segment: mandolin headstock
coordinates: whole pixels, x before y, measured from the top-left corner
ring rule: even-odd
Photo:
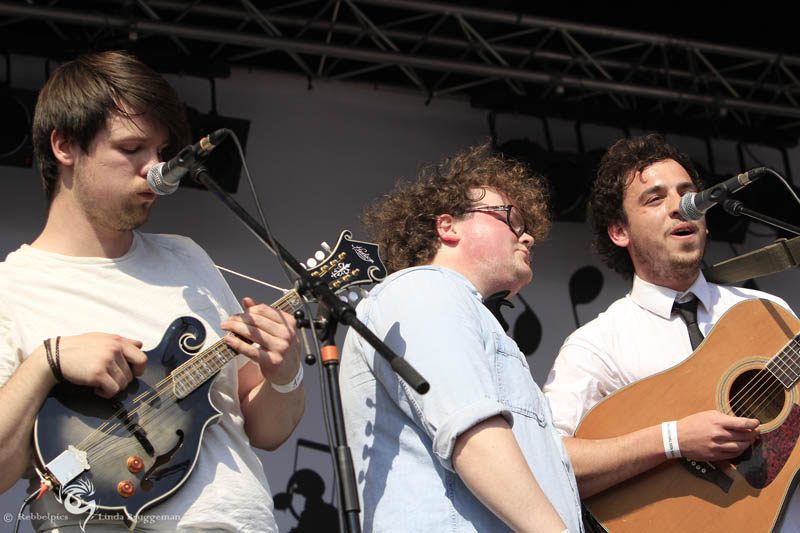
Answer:
[[[333,250],[322,243],[323,250],[317,252],[314,259],[309,259],[306,264],[307,269],[312,277],[323,281],[330,286],[333,291],[342,296],[345,290],[367,284],[378,283],[386,277],[386,269],[379,257],[377,244],[352,239],[352,233],[348,230],[343,230]],[[350,295],[349,300],[355,299]]]

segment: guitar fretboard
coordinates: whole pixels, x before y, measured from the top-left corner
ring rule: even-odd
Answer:
[[[785,345],[765,366],[775,378],[779,380],[784,388],[788,389],[793,387],[800,379],[800,334],[798,334]]]
[[[219,340],[210,347],[194,356],[171,372],[174,392],[177,398],[184,398],[215,375],[228,363],[235,358],[238,353],[229,347],[223,340]],[[302,300],[300,296],[295,290],[291,290],[271,305],[275,308],[290,313],[299,310],[302,306]]]

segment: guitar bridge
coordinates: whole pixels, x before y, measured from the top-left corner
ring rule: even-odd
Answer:
[[[684,457],[681,463],[689,472],[702,479],[718,486],[724,492],[727,494],[734,480],[710,462],[695,461]]]
[[[65,486],[84,471],[90,468],[86,452],[69,445],[67,450],[64,451],[46,465],[45,468],[61,486]]]

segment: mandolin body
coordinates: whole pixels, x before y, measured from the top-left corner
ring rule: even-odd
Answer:
[[[40,411],[34,426],[34,442],[37,459],[41,466],[45,466],[71,446],[85,452],[89,468],[56,490],[56,497],[69,495],[79,501],[77,507],[105,515],[119,514],[127,523],[135,524],[140,513],[171,496],[188,478],[195,464],[206,427],[221,416],[210,400],[209,390],[214,379],[208,379],[183,398],[176,398],[172,373],[201,348],[205,339],[205,328],[194,317],[181,317],[172,322],[157,348],[147,352],[148,360],[143,375],[133,379],[126,389],[108,400],[97,395],[93,389],[65,382],[54,387]]]

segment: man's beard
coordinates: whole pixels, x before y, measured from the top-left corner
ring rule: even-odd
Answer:
[[[131,231],[138,228],[148,221],[151,205],[143,205],[132,202],[124,202],[112,208],[106,205],[98,205],[101,203],[95,199],[85,199],[80,203],[82,203],[90,221],[97,226],[120,232]]]
[[[663,254],[652,254],[649,249],[640,250],[635,246],[628,249],[631,256],[636,258],[639,265],[644,268],[659,280],[686,279],[696,277],[700,270],[702,265],[702,261],[708,242],[706,239],[701,250],[694,251],[693,253],[671,254],[664,250]]]

